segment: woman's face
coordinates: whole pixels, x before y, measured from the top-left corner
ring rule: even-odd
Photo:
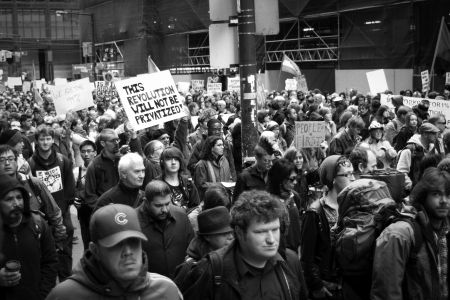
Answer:
[[[219,139],[220,140],[217,140],[212,148],[212,152],[215,156],[219,156],[223,155],[224,151],[224,146],[223,141]]]
[[[326,114],[325,115],[325,121],[329,121],[328,122],[332,120],[332,113],[330,112]]]
[[[409,126],[416,127],[417,127],[418,122],[417,120],[417,116],[413,115],[410,118],[409,124],[411,125]]]
[[[296,156],[294,160],[294,163],[296,167],[297,170],[301,170],[303,166],[303,157],[301,153],[297,151]]]
[[[164,168],[166,172],[171,173],[176,173],[179,171],[180,167],[180,161],[176,158],[171,158],[164,160]]]
[[[288,191],[292,191],[294,189],[295,185],[297,182],[297,173],[294,171],[292,171],[289,177],[284,180],[283,181],[283,188]]]
[[[370,131],[371,137],[376,140],[377,140],[377,141],[381,139],[383,135],[383,130],[381,129],[374,129]]]

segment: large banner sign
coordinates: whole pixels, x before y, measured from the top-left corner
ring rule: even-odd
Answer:
[[[450,123],[450,101],[446,100],[439,100],[422,98],[408,97],[403,96],[403,105],[413,108],[412,107],[418,104],[423,100],[428,100],[430,104],[428,111],[431,116],[437,114],[442,114],[446,117],[447,123],[447,127]],[[391,100],[391,95],[381,94],[380,104],[389,106],[393,111],[394,107]]]
[[[141,130],[156,125],[162,124],[166,122],[184,117],[185,113],[182,102],[175,83],[170,73],[167,69],[166,71],[158,72],[131,78],[125,80],[117,81],[115,84],[119,97],[132,127],[136,130]]]
[[[296,133],[295,135],[294,144],[297,149],[304,148],[311,148],[320,147],[320,145],[325,139],[326,130],[326,126],[324,121],[302,121],[300,122],[295,122],[295,129]]]
[[[64,114],[71,110],[76,111],[84,109],[89,107],[94,106],[92,95],[92,85],[87,77],[79,80],[73,81],[64,85],[55,86],[47,85],[54,103],[57,114]]]

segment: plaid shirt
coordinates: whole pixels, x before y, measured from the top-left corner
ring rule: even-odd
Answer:
[[[438,268],[440,283],[441,298],[446,299],[448,295],[447,277],[448,269],[448,265],[447,261],[448,255],[448,248],[446,235],[447,235],[449,228],[447,222],[444,222],[439,231],[435,232],[435,235],[438,248]]]

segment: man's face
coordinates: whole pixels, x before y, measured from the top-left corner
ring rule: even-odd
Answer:
[[[164,196],[155,196],[152,200],[148,199],[147,200],[147,207],[150,214],[153,218],[160,220],[164,220],[168,217],[170,210],[171,198],[171,194]]]
[[[125,283],[133,282],[138,277],[141,270],[143,262],[142,257],[142,251],[141,240],[136,238],[128,238],[114,246],[109,248],[98,245],[94,246],[98,249],[97,258],[112,277],[120,283]]]
[[[164,151],[164,145],[163,143],[158,141],[159,142],[155,143],[151,152],[151,157],[156,160],[159,160],[163,151]]]
[[[356,138],[359,134],[360,136],[361,131],[361,128],[357,127],[359,126],[355,126],[353,127],[349,127],[349,134],[354,138]]]
[[[24,209],[24,201],[21,190],[16,189],[7,193],[0,201],[0,208],[2,216],[5,221],[10,224],[16,220],[20,219]]]
[[[115,157],[120,157],[119,146],[119,141],[120,141],[118,136],[117,133],[113,132],[115,133],[109,133],[104,137],[106,137],[104,141],[102,141],[102,144],[104,148],[104,150],[107,154],[117,156]]]
[[[13,152],[12,151],[8,151],[0,155],[0,175],[6,174],[12,176],[16,174],[18,166],[17,164],[17,160]]]
[[[297,120],[297,113],[295,109],[290,109],[289,118],[291,120],[295,120],[293,121]]]
[[[350,162],[345,162],[345,163],[341,165],[338,169],[338,171],[335,177],[334,187],[335,187],[337,192],[339,193],[341,191],[353,181],[355,180],[353,167]]]
[[[257,162],[260,168],[264,170],[265,172],[269,171],[273,164],[275,157],[272,153],[272,155],[266,154],[268,155],[265,155],[259,159],[257,159]]]
[[[424,203],[424,207],[428,215],[432,219],[444,219],[448,216],[449,207],[450,195],[445,195],[445,193],[441,191],[431,191],[427,193],[427,197]]]
[[[91,145],[85,145],[80,149],[81,155],[82,158],[86,166],[87,165],[88,165],[96,155],[96,151],[94,149]]]
[[[53,137],[49,135],[41,135],[43,134],[39,135],[37,142],[39,149],[45,152],[50,151],[54,141]]]
[[[129,186],[134,187],[141,187],[143,183],[145,175],[145,167],[142,161],[137,163],[131,163],[130,166],[129,170],[126,171],[123,179],[125,183]]]
[[[377,165],[376,155],[371,151],[367,151],[368,159],[367,165],[365,169],[364,167],[361,171],[362,174],[366,174],[375,170]]]
[[[221,136],[222,132],[222,128],[221,123],[218,122],[213,124],[212,123],[211,127],[208,127],[208,136]]]
[[[245,232],[239,229],[237,231],[237,237],[240,249],[255,260],[260,261],[266,261],[276,255],[278,250],[280,238],[280,222],[278,218],[277,219],[266,223],[253,219]]]
[[[23,140],[20,140],[13,148],[18,152],[16,153],[22,154],[23,149],[24,145],[24,144]]]

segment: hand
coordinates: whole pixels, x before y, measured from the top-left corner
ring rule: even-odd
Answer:
[[[332,295],[332,294],[325,286],[320,289],[321,290],[316,290],[312,292],[313,298],[318,299],[324,298],[328,296],[329,297],[333,296]]]
[[[130,147],[128,145],[124,145],[120,147],[119,151],[122,155],[126,154],[130,152]]]
[[[0,268],[0,286],[5,287],[10,287],[15,286],[18,284],[19,284],[21,277],[20,271],[11,272],[6,270],[6,268],[2,268],[1,270]]]

